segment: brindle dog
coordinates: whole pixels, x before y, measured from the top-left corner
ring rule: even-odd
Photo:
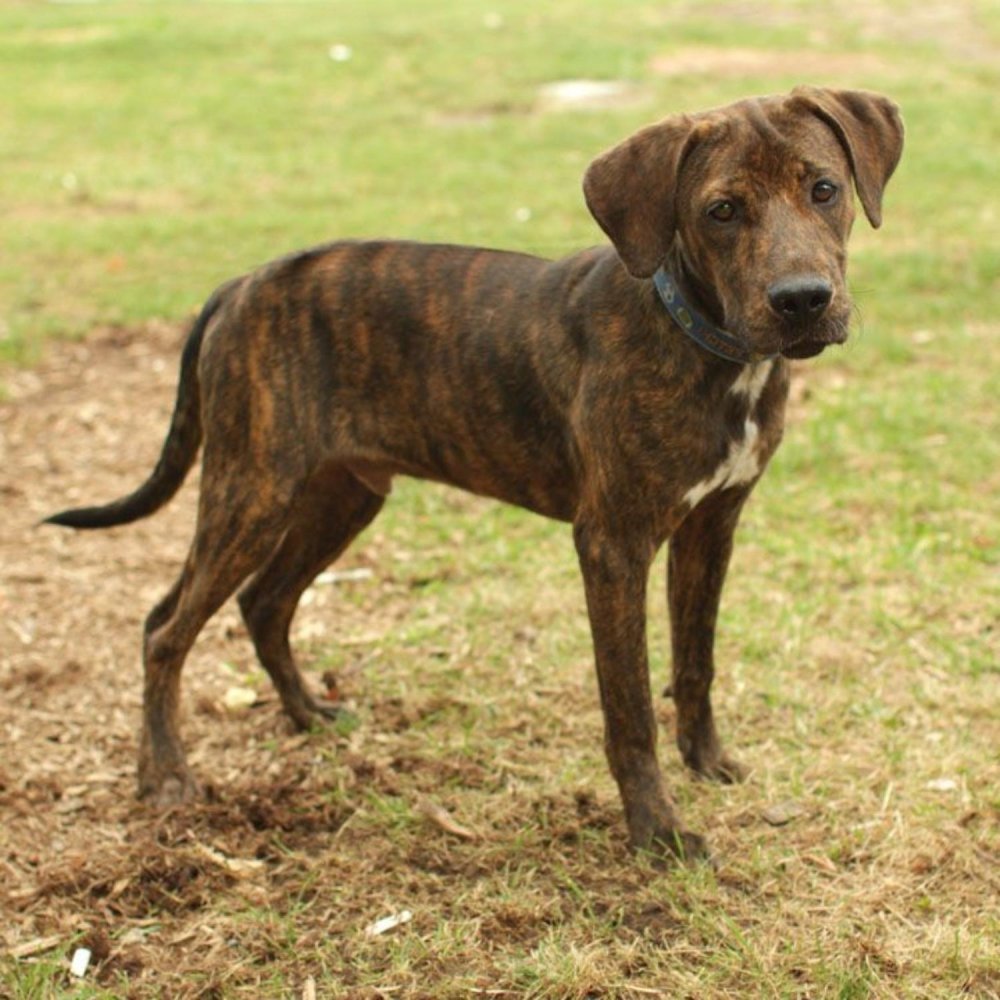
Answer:
[[[639,132],[593,161],[583,181],[587,205],[613,244],[554,261],[492,250],[393,242],[337,242],[278,260],[220,287],[200,313],[183,352],[176,409],[160,459],[145,485],[107,506],[63,512],[50,521],[83,529],[120,524],[151,514],[174,495],[204,442],[198,528],[179,579],[145,622],[144,713],[139,768],[139,794],[161,806],[185,800],[197,792],[180,742],[177,718],[181,664],[204,623],[241,584],[239,603],[255,647],[293,722],[303,727],[332,710],[308,692],[289,648],[289,625],[304,589],[377,515],[397,474],[438,480],[572,523],[591,623],[609,763],[620,790],[632,846],[660,854],[701,855],[706,845],[679,820],[660,776],[646,646],[647,571],[660,545],[670,539],[668,579],[678,746],[687,765],[698,775],[733,782],[744,772],[719,744],[710,699],[717,608],[740,510],[782,436],[789,358],[806,358],[846,339],[851,306],[845,287],[845,246],[853,218],[852,179],[869,222],[880,225],[882,192],[901,155],[903,130],[896,106],[874,93],[799,88],[786,96],[748,100],[703,113],[670,117]]]

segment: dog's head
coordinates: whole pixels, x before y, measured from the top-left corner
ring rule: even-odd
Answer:
[[[625,267],[635,277],[650,277],[665,261],[708,308],[715,322],[741,338],[753,353],[808,357],[846,339],[851,305],[845,286],[846,244],[854,216],[851,180],[871,225],[880,226],[882,193],[901,156],[904,129],[896,106],[886,98],[872,93],[799,87],[786,96],[748,100],[700,114],[674,116],[647,127],[596,159],[585,174],[583,191],[592,214],[611,239]]]

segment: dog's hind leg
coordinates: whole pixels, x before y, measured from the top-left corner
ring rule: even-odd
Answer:
[[[343,466],[330,466],[313,476],[296,502],[287,530],[268,560],[239,594],[239,604],[259,658],[274,683],[287,713],[299,728],[308,728],[317,715],[336,715],[336,707],[318,701],[307,689],[294,659],[289,640],[289,628],[301,595],[319,572],[340,556],[352,541],[376,516],[384,503],[384,498],[370,489]]]
[[[292,490],[272,487],[265,496],[234,487],[233,483],[258,480],[253,470],[228,466],[207,451],[195,538],[178,581],[146,619],[143,650],[144,677],[143,724],[139,763],[139,796],[163,807],[192,798],[197,788],[187,766],[179,735],[178,716],[181,671],[186,656],[202,627],[247,576],[259,566],[279,542],[291,506]],[[224,476],[212,475],[212,469],[225,468]]]

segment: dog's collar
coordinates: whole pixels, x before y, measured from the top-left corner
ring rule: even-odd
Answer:
[[[776,355],[762,356],[755,354],[739,339],[732,334],[711,324],[706,320],[686,302],[672,277],[662,265],[653,275],[653,281],[662,302],[670,315],[689,338],[706,350],[726,360],[740,364],[747,364],[775,357]]]

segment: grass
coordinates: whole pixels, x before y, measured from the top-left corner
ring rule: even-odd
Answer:
[[[388,235],[482,243],[557,255],[599,240],[578,190],[589,157],[656,116],[785,88],[807,77],[780,62],[806,50],[817,82],[886,90],[903,105],[909,141],[877,234],[858,223],[851,265],[860,325],[851,346],[811,365],[784,444],[745,515],[720,625],[718,703],[724,731],[756,773],[737,789],[692,784],[663,736],[665,772],[691,825],[710,834],[721,866],[659,872],[624,852],[622,818],[604,760],[583,603],[567,528],[425,484],[404,483],[358,550],[382,582],[337,587],[336,600],[362,642],[313,650],[313,668],[342,674],[358,700],[359,728],[310,737],[301,753],[317,761],[298,798],[300,819],[321,806],[349,821],[312,841],[296,829],[259,831],[251,841],[202,816],[166,829],[150,850],[187,863],[200,904],[192,911],[161,900],[108,927],[114,949],[143,958],[138,968],[120,963],[72,996],[299,996],[311,976],[321,996],[736,997],[995,997],[1000,995],[1000,817],[998,440],[996,404],[1000,258],[995,241],[999,16],[986,1],[908,18],[906,5],[779,3],[757,17],[742,5],[548,3],[332,3],[10,4],[0,9],[0,200],[9,210],[0,234],[0,349],[8,363],[31,364],[51,337],[84,337],[94,326],[186,317],[219,281],[278,253],[335,236]],[[542,114],[535,106],[540,84],[574,76],[635,82],[639,100],[599,111]],[[0,992],[20,998],[66,995],[64,965],[52,955],[0,965]],[[232,857],[263,851],[266,873],[222,879],[191,847],[197,837]],[[652,585],[650,647],[657,678],[668,671],[662,559]],[[416,808],[428,795],[479,837],[449,840]],[[673,76],[652,71],[655,57],[703,48],[707,71]],[[732,73],[712,52],[771,50],[773,68]],[[784,828],[762,822],[761,808],[790,798],[805,812]],[[406,908],[414,920],[378,939],[360,932],[374,918]],[[256,750],[262,771],[293,766],[269,733]],[[88,894],[66,887],[66,904],[87,917]],[[95,848],[92,885],[113,861]],[[351,46],[348,61],[330,58],[336,44]]]

